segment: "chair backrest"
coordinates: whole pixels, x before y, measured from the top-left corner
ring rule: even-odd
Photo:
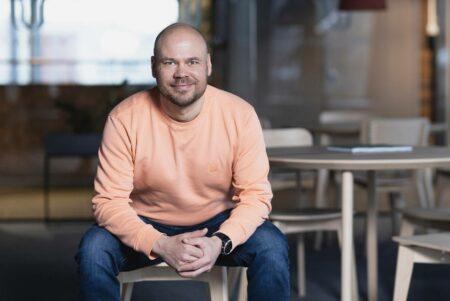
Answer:
[[[321,134],[319,137],[319,141],[321,145],[339,144],[354,144],[358,143],[359,139],[359,131],[362,123],[365,119],[369,118],[369,111],[353,110],[327,110],[323,111],[319,114],[319,127],[333,127],[344,126],[355,130],[355,135],[351,135],[325,134]]]
[[[102,138],[102,134],[94,133],[75,134],[67,133],[50,133],[45,135],[43,143],[44,145],[44,150],[46,155],[61,156],[76,156],[78,155],[97,156],[98,150],[100,146]]]
[[[363,122],[361,128],[361,142],[372,144],[384,143],[389,144],[399,144],[419,146],[424,146],[428,144],[429,132],[430,125],[428,120],[425,118],[379,118],[375,119],[370,119]]]
[[[364,120],[369,117],[369,113],[366,111],[344,110],[329,110],[323,111],[319,114],[319,124],[323,125],[344,123],[358,124]]]
[[[263,134],[266,146],[267,148],[274,147],[290,147],[311,146],[313,143],[312,135],[309,131],[303,128],[282,128],[277,129],[263,129]]]

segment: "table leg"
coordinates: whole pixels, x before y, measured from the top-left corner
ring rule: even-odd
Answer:
[[[329,170],[325,169],[320,169],[316,172],[318,173],[317,177],[316,186],[316,195],[314,207],[318,208],[326,208],[328,204],[327,203],[327,193],[329,173]],[[319,250],[322,244],[324,231],[317,231],[315,237],[315,241],[314,246],[315,250]]]
[[[300,208],[305,205],[304,204],[303,200],[304,196],[302,184],[302,175],[300,170],[296,171],[296,176],[297,198],[297,208]]]
[[[353,175],[351,171],[344,171],[342,177],[342,216],[343,222],[341,264],[341,300],[344,301],[351,300],[352,295],[352,291],[351,287],[352,283],[352,274],[351,272],[353,245]]]
[[[376,178],[375,171],[368,171],[368,195],[367,218],[366,234],[367,262],[368,284],[368,301],[377,301],[377,296],[378,273],[377,264],[377,225],[378,203],[376,197],[376,184],[375,182]]]

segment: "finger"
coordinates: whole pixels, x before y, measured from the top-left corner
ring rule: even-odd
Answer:
[[[202,248],[206,248],[205,247],[204,237],[199,237],[201,238],[185,238],[181,241],[184,243],[194,246],[198,246]]]
[[[185,244],[184,247],[185,251],[184,254],[191,256],[193,256],[197,258],[199,258],[203,257],[204,253],[203,250],[197,247],[187,244]]]
[[[198,260],[197,258],[193,257],[186,257],[186,259],[182,259],[176,260],[175,269],[177,271],[184,265],[188,264],[197,260]]]
[[[205,236],[208,230],[206,229],[208,228],[203,228],[205,229],[198,230],[191,232],[189,232],[182,234],[184,238],[192,238],[201,237]]]
[[[183,265],[178,268],[178,272],[190,271],[194,271],[204,267],[210,265],[210,259],[205,257],[203,257],[193,262],[189,263]]]
[[[179,261],[173,260],[174,261],[170,260],[169,260],[165,261],[165,262],[176,271],[178,271],[178,270],[182,265]],[[183,264],[185,264],[184,262]]]
[[[185,265],[186,264],[191,263],[199,259],[199,258],[196,257],[191,255],[183,255],[182,258],[181,264],[179,266]]]
[[[208,265],[209,266],[206,266],[194,271],[180,272],[178,274],[183,277],[187,278],[191,278],[196,277],[202,273],[212,268]]]

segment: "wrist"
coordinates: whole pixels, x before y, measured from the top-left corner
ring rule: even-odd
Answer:
[[[215,247],[217,247],[217,249],[221,251],[222,247],[222,240],[216,236],[212,236],[211,238],[214,243]]]
[[[164,245],[168,237],[166,234],[163,234],[154,242],[152,250],[152,253],[154,253],[158,255],[162,255],[160,254],[163,253]]]

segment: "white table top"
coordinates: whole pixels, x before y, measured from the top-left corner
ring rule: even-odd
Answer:
[[[355,170],[378,170],[401,169],[418,169],[430,167],[439,167],[450,166],[450,148],[433,146],[427,147],[414,147],[412,152],[383,153],[365,154],[356,154],[331,151],[324,147],[315,147],[271,148],[267,150],[271,166],[307,169]]]

